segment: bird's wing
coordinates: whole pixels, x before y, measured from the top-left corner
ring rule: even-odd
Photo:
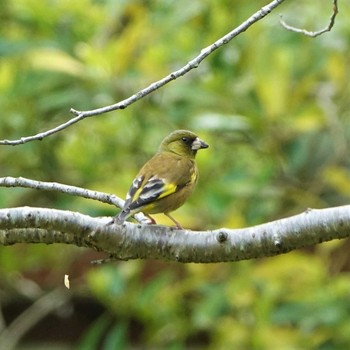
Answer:
[[[128,207],[131,210],[142,207],[156,200],[167,196],[177,191],[179,187],[173,183],[167,183],[164,178],[159,178],[155,176],[150,177],[147,181],[144,181],[144,177],[140,176],[135,179],[134,182],[137,186],[131,187],[128,193],[127,200],[124,207]]]

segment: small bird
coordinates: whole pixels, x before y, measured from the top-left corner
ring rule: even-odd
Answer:
[[[121,224],[129,217],[135,213],[142,212],[150,219],[152,224],[156,224],[155,220],[148,214],[163,213],[171,219],[175,224],[177,228],[182,229],[182,226],[169,213],[181,207],[187,199],[192,193],[198,180],[198,171],[195,160],[196,153],[200,149],[204,149],[209,147],[207,143],[198,138],[198,136],[192,132],[187,130],[177,130],[168,135],[161,143],[157,153],[143,166],[133,181],[131,186],[127,194],[124,206],[122,210],[118,215],[114,217],[114,222]]]

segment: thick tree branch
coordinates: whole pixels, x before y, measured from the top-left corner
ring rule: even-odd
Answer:
[[[7,245],[22,243],[62,243],[93,248],[99,251],[103,251],[118,259],[159,259],[182,262],[191,262],[202,263],[236,261],[271,256],[289,252],[293,250],[331,240],[344,238],[350,236],[350,205],[326,209],[309,209],[302,214],[268,223],[247,228],[234,230],[225,228],[207,231],[178,230],[170,227],[155,225],[146,225],[134,224],[127,222],[122,225],[107,225],[111,218],[94,218],[74,212],[59,210],[27,207],[4,209],[0,210],[0,245]]]
[[[208,56],[219,48],[231,41],[235,37],[244,32],[251,26],[258,21],[262,19],[278,6],[286,0],[273,0],[267,5],[263,7],[240,25],[219,39],[209,46],[201,50],[200,54],[191,60],[184,66],[178,70],[171,73],[165,77],[155,82],[124,100],[112,105],[88,111],[78,111],[72,108],[71,111],[76,116],[68,121],[52,129],[37,134],[32,136],[22,137],[16,140],[0,140],[0,145],[16,145],[23,144],[30,141],[37,140],[41,140],[46,137],[63,130],[76,123],[88,117],[99,115],[112,111],[123,109],[155,91],[174,80],[184,75],[193,69],[198,67],[201,62]]]
[[[329,21],[328,25],[324,28],[318,31],[308,31],[304,29],[297,28],[289,25],[283,20],[283,16],[281,14],[280,17],[280,24],[286,29],[293,32],[303,34],[310,37],[316,37],[321,35],[329,31],[333,28],[335,21],[335,19],[338,13],[338,5],[337,0],[333,0],[333,12],[329,20]]]

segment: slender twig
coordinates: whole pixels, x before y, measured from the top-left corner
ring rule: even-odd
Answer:
[[[0,333],[0,350],[8,350],[15,349],[20,340],[31,328],[46,317],[50,313],[63,307],[70,301],[70,295],[60,288],[58,288],[44,295],[37,300],[21,314],[17,318],[13,320],[11,324]]]
[[[112,194],[108,194],[103,192],[89,190],[84,188],[74,186],[66,185],[55,182],[47,182],[34,180],[22,177],[15,178],[13,177],[2,177],[0,180],[0,187],[19,187],[57,192],[58,192],[74,196],[82,197],[88,199],[96,200],[100,202],[116,206],[117,207],[122,208],[125,202],[120,198]],[[134,216],[137,221],[141,223],[149,222],[149,219],[142,214],[143,213],[139,213]]]
[[[321,35],[329,31],[333,28],[335,21],[335,19],[338,13],[338,5],[337,0],[333,0],[333,12],[329,20],[329,21],[328,25],[324,28],[318,31],[308,31],[304,29],[297,28],[289,25],[283,20],[283,16],[281,14],[280,17],[280,24],[287,30],[297,33],[303,34],[305,35],[313,38]]]
[[[99,115],[109,112],[125,108],[167,84],[176,79],[186,74],[193,69],[198,67],[201,62],[208,56],[219,48],[228,43],[234,38],[245,31],[256,22],[262,19],[278,6],[286,0],[274,0],[267,5],[263,7],[251,16],[245,21],[237,27],[219,39],[209,46],[201,50],[200,54],[191,60],[184,66],[136,93],[129,97],[115,104],[92,110],[86,111],[78,111],[72,108],[70,110],[75,116],[75,117],[64,123],[52,129],[37,134],[32,136],[22,137],[16,140],[0,140],[0,145],[16,145],[23,144],[30,141],[37,140],[41,140],[46,137],[58,132],[88,117]]]
[[[16,177],[2,177],[0,180],[0,187],[18,187],[29,188],[39,190],[44,190],[63,193],[65,194],[82,197],[88,199],[96,200],[105,203],[109,204],[114,205],[120,208],[123,207],[124,201],[114,195],[107,194],[102,192],[89,190],[79,187],[61,184],[56,182],[47,182],[34,180],[22,177],[14,178]]]

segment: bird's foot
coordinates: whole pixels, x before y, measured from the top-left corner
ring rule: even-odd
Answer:
[[[149,215],[145,214],[145,216],[151,221],[146,224],[151,225],[157,224],[157,223],[154,218],[153,218]]]
[[[164,213],[165,215],[175,223],[175,228],[180,230],[184,230],[184,229],[180,223],[176,220],[168,213]]]

